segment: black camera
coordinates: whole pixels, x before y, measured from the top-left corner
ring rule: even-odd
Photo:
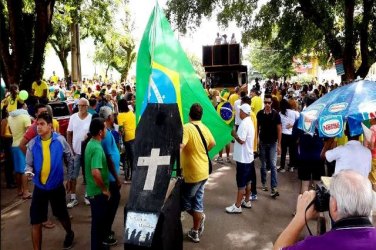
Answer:
[[[326,189],[324,185],[320,184],[316,184],[315,190],[316,194],[314,201],[315,210],[319,212],[324,212],[329,210],[329,206],[330,194],[328,189]]]

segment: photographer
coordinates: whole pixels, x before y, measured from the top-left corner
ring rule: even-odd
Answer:
[[[297,243],[298,238],[305,225],[305,216],[307,220],[316,218],[318,213],[312,205],[306,212],[307,206],[315,199],[316,195],[315,191],[307,191],[298,197],[297,206],[297,213],[285,230],[280,235],[274,245],[274,249],[340,249],[344,250],[349,249],[374,249],[376,240],[376,230],[369,219],[375,199],[371,186],[370,181],[353,170],[343,170],[332,177],[330,188],[329,212],[331,217],[334,222],[332,230],[320,236],[311,236]]]

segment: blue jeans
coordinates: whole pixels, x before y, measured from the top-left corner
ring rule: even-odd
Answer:
[[[266,169],[266,163],[271,169],[271,188],[276,188],[277,186],[277,173],[276,169],[277,155],[277,142],[271,143],[266,143],[260,142],[259,149],[260,147],[260,153],[261,167],[260,171],[261,175],[261,180],[263,187],[266,183],[266,174],[267,176]]]
[[[203,212],[204,208],[203,202],[204,198],[204,187],[207,180],[206,178],[205,180],[195,183],[186,183],[184,182],[182,186],[182,207],[183,211]]]

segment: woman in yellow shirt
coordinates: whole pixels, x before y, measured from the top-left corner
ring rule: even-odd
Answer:
[[[123,165],[125,169],[124,168],[125,176],[125,183],[130,182],[132,177],[132,164],[134,157],[134,144],[136,125],[136,117],[134,113],[129,109],[128,102],[124,99],[120,99],[118,102],[118,106],[119,112],[117,118],[117,123],[119,126],[119,130],[122,134],[125,148],[125,161]]]

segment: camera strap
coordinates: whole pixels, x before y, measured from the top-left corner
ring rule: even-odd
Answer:
[[[307,221],[306,214],[309,208],[313,205],[314,205],[315,201],[316,200],[312,200],[306,208],[305,211],[305,217],[304,215],[305,219],[305,224],[308,231],[311,236],[313,235],[308,225]]]

